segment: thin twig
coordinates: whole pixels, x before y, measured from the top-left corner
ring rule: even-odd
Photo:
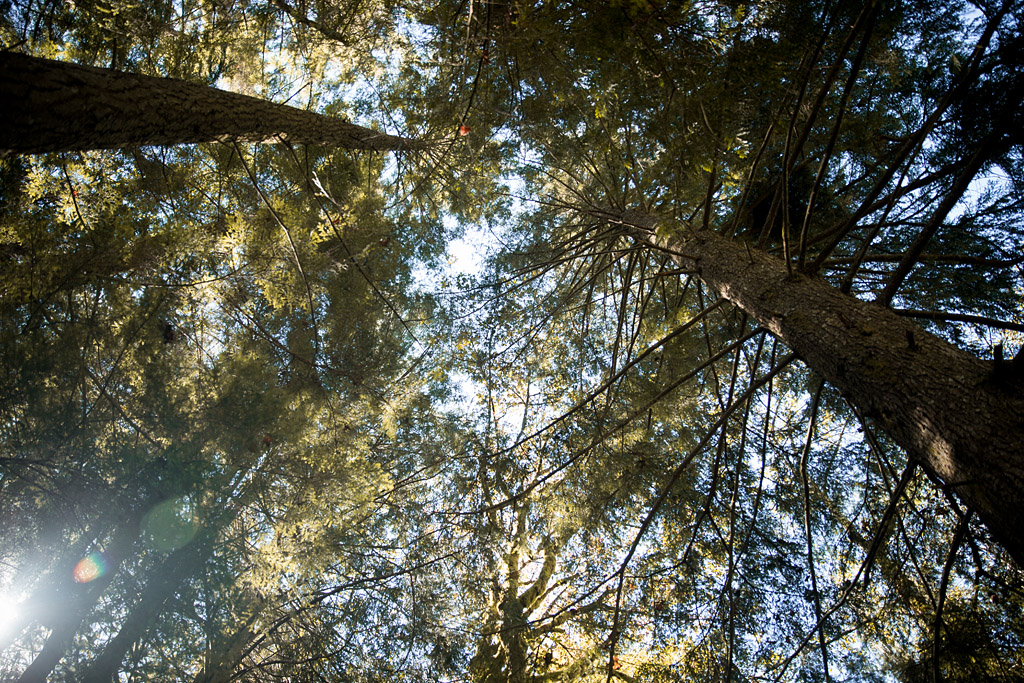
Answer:
[[[811,579],[811,587],[816,620],[819,624],[818,633],[823,669],[826,683],[830,681],[827,649],[824,632],[824,619],[821,612],[821,603],[818,589],[816,571],[814,559],[813,536],[811,525],[808,468],[809,454],[812,446],[817,415],[824,384],[824,380],[819,380],[818,387],[812,399],[806,439],[800,461],[800,472],[803,491],[804,523],[807,546],[808,566]]]
[[[933,642],[932,667],[933,683],[941,683],[942,678],[939,660],[942,619],[942,613],[947,592],[951,571],[960,547],[965,539],[970,519],[974,511],[968,510],[966,514],[959,519],[941,576],[938,598],[933,624]]]

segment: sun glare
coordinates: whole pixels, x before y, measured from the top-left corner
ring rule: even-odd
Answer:
[[[18,601],[14,598],[6,594],[0,594],[0,639],[9,636],[9,630],[13,628],[20,614],[20,609]]]

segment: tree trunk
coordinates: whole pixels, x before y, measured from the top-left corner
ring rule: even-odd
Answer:
[[[45,683],[58,663],[67,653],[86,618],[117,574],[122,562],[130,553],[133,545],[139,534],[139,515],[134,515],[117,529],[104,556],[107,565],[103,574],[93,581],[82,585],[72,583],[69,575],[63,578],[61,587],[65,602],[49,624],[51,629],[42,649],[18,679],[18,683]]]
[[[259,618],[263,608],[261,600],[250,615],[232,634],[216,647],[211,645],[206,654],[204,665],[193,679],[192,683],[229,683],[234,676],[234,671],[238,669],[249,645],[255,637],[255,623]]]
[[[128,74],[106,69],[36,58],[16,53],[0,53],[0,94],[7,103],[0,114],[0,155],[84,150],[221,141],[272,142],[279,141],[381,151],[423,148],[422,142],[389,135],[323,115],[175,79]]]
[[[167,602],[184,582],[199,571],[211,554],[219,526],[213,526],[200,531],[196,538],[170,554],[146,584],[137,603],[132,607],[117,633],[105,646],[80,679],[82,683],[111,683],[115,678],[121,664],[131,647],[143,637],[152,622],[163,610]]]
[[[31,595],[20,603],[13,615],[9,617],[4,631],[0,638],[0,652],[4,651],[16,642],[23,632],[32,625],[37,623],[50,626],[60,618],[66,617],[68,600],[64,593],[68,591],[74,583],[72,577],[72,571],[77,561],[85,557],[89,548],[96,541],[97,532],[85,533],[62,553],[60,557],[49,570],[39,580]]]
[[[998,368],[955,347],[883,307],[840,292],[819,277],[788,271],[784,262],[742,242],[725,238],[710,231],[687,232],[666,238],[653,235],[655,219],[631,213],[605,217],[633,228],[638,237],[670,251],[678,265],[691,271],[720,296],[734,303],[795,351],[808,366],[819,373],[876,422],[940,485],[953,491],[978,513],[992,534],[1020,566],[1024,568],[1024,526],[1019,521],[1024,505],[1024,399],[1019,378],[1000,378]]]

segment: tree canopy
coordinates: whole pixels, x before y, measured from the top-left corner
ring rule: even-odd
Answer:
[[[647,1],[323,0],[5,2],[0,27],[0,155],[0,679],[18,681],[614,681],[1015,681],[1024,677],[1024,306],[1024,40],[1020,0]]]

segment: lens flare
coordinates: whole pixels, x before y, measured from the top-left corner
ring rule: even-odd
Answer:
[[[173,550],[181,547],[188,543],[194,536],[197,530],[193,505],[188,497],[182,497],[161,502],[152,508],[144,517],[142,521],[142,532],[144,541],[151,547],[163,551]]]
[[[80,560],[73,569],[73,579],[78,583],[88,583],[97,579],[104,575],[108,569],[107,559],[99,552],[93,552]]]

